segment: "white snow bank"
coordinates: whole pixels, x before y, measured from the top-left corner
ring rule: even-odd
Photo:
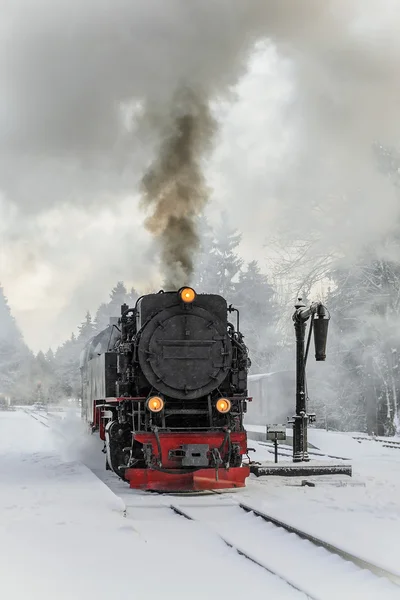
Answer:
[[[250,585],[256,590],[267,590],[277,598],[288,599],[300,597],[288,585],[239,556],[216,536],[204,531],[200,524],[188,521],[163,508],[158,520],[151,508],[151,495],[135,496],[143,506],[129,506],[125,518],[122,512],[125,505],[92,472],[78,462],[64,460],[55,443],[55,435],[24,412],[0,413],[0,577],[2,597],[8,600],[77,600],[121,598],[158,598],[178,600],[217,599],[228,597],[233,600],[248,597]]]
[[[381,444],[369,437],[365,434],[344,432],[328,432],[322,429],[317,429],[309,426],[308,431],[309,450],[318,450],[324,453],[340,457],[349,458],[363,457],[367,453],[371,455],[380,456],[384,455],[390,456],[396,451],[392,448],[386,448]],[[246,425],[246,429],[249,433],[249,445],[258,448],[257,442],[251,439],[251,433],[260,433],[264,434],[264,441],[266,441],[266,426],[254,425]],[[391,438],[379,438],[382,442],[387,441],[400,441],[396,436]],[[292,438],[293,434],[292,428],[286,428],[286,434],[288,438]],[[363,441],[356,439],[358,437],[364,437],[367,441]],[[367,444],[369,449],[364,448]],[[264,460],[270,460],[269,457]],[[398,450],[399,455],[400,457],[400,450]]]
[[[324,453],[353,458],[365,456],[365,449],[359,442],[349,435],[339,432],[327,432],[323,430],[309,428],[308,433],[308,439],[311,444],[316,447]],[[376,448],[378,454],[380,455],[382,448]],[[375,448],[370,448],[374,451],[375,451]]]

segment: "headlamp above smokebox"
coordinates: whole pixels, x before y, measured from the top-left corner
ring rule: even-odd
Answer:
[[[186,303],[191,303],[195,300],[196,296],[195,292],[192,288],[186,287],[179,289],[179,296],[182,301]]]
[[[222,322],[226,322],[227,316],[227,303],[223,298],[217,295],[209,294],[197,294],[194,289],[186,286],[176,291],[170,292],[165,292],[161,291],[156,294],[150,294],[143,297],[138,300],[136,307],[137,330],[139,331],[143,326],[151,317],[160,312],[175,307],[179,307],[183,310],[188,309],[193,306],[210,311]]]

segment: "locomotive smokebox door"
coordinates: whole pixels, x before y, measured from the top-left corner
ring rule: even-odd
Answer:
[[[164,308],[165,304],[172,301],[168,293],[143,299],[141,306],[142,316],[150,316],[140,337],[138,355],[141,368],[148,382],[159,392],[176,399],[189,400],[199,398],[213,391],[226,379],[232,359],[232,344],[227,332],[227,314],[226,301],[221,298],[211,295],[196,298],[188,307],[179,303],[171,306]],[[149,304],[153,310],[157,300],[161,309],[151,317]]]

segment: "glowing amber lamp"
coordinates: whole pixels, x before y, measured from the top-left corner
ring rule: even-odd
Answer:
[[[196,296],[196,295],[195,291],[191,288],[183,288],[180,292],[180,296],[183,301],[187,303],[189,303],[193,302]]]
[[[164,405],[164,403],[163,399],[157,396],[155,396],[148,399],[147,404],[148,409],[152,412],[159,412],[163,409]]]
[[[230,411],[231,407],[231,403],[229,399],[225,398],[221,398],[217,401],[216,406],[217,410],[221,413],[226,413]]]

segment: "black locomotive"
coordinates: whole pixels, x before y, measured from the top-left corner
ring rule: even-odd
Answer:
[[[250,470],[242,464],[243,455],[247,453],[247,439],[243,424],[247,395],[247,374],[250,363],[243,337],[238,328],[239,314],[222,296],[196,293],[192,288],[183,288],[177,292],[162,292],[141,296],[133,309],[123,304],[120,317],[112,320],[107,328],[91,340],[81,358],[83,416],[104,441],[108,467],[136,488],[161,490],[206,489],[243,486]],[[228,313],[237,312],[237,327],[228,320]]]

